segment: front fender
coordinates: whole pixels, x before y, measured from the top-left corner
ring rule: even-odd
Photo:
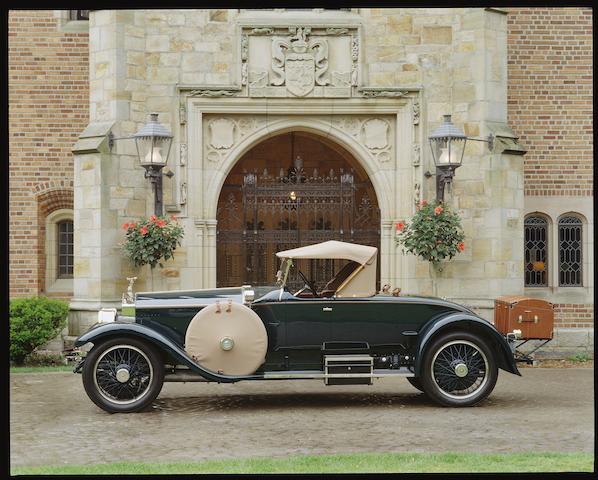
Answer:
[[[485,336],[495,341],[499,347],[499,351],[495,352],[498,365],[501,369],[517,375],[521,375],[517,368],[511,349],[507,341],[496,329],[493,325],[485,320],[474,315],[461,312],[449,314],[439,318],[435,318],[429,321],[422,328],[418,337],[418,343],[416,348],[415,365],[415,377],[420,376],[425,352],[427,347],[434,336],[442,330],[460,326],[466,331],[480,330],[483,331]]]
[[[209,380],[224,383],[230,383],[242,380],[250,379],[254,379],[256,376],[235,376],[220,374],[204,368],[194,362],[192,358],[188,356],[182,347],[166,336],[141,324],[135,323],[127,323],[111,322],[113,323],[101,324],[93,327],[87,332],[79,337],[75,342],[75,346],[79,347],[89,342],[94,343],[116,336],[131,336],[142,339],[151,343],[166,352],[181,364],[188,366],[194,372]]]

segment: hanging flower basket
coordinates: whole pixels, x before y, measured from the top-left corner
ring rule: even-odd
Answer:
[[[137,267],[149,264],[152,269],[157,265],[163,267],[162,261],[173,258],[175,249],[180,246],[184,231],[177,221],[174,215],[168,218],[152,215],[149,220],[144,218],[137,222],[123,224],[122,227],[125,231],[125,240],[123,244],[122,250],[125,256]]]
[[[431,263],[436,269],[440,269],[441,262],[452,259],[458,253],[464,250],[465,246],[464,240],[465,236],[462,229],[460,217],[446,204],[438,202],[429,203],[423,200],[411,220],[406,222],[397,222],[396,227],[396,242],[402,246],[404,251],[414,254]]]

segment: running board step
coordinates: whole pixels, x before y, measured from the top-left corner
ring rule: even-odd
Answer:
[[[325,374],[324,381],[326,385],[366,384],[372,384],[373,364],[373,357],[369,355],[351,354],[347,355],[324,355],[324,370]]]
[[[414,373],[406,367],[402,367],[398,369],[375,369],[370,373],[330,373],[327,375],[325,371],[312,370],[298,371],[271,371],[250,376],[247,380],[309,380],[313,379],[324,380],[327,378],[366,378],[370,379],[392,377],[414,377]],[[191,371],[186,368],[177,368],[174,373],[166,373],[164,380],[166,382],[210,382],[200,375]]]

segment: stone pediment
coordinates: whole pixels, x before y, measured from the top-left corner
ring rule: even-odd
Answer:
[[[241,27],[241,82],[250,97],[351,97],[353,92],[359,81],[359,39],[357,27],[305,26],[297,26]]]

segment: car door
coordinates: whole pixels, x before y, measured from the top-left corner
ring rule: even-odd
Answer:
[[[398,344],[400,336],[400,323],[396,317],[391,311],[390,305],[381,302],[373,301],[368,298],[335,298],[330,313],[333,320],[331,324],[331,333],[336,341],[353,342],[366,342],[371,346],[393,344]]]
[[[295,349],[299,348],[312,349],[319,349],[323,343],[334,339],[332,328],[333,324],[333,300],[326,298],[299,298],[291,297],[285,301],[283,317],[284,318],[286,335],[285,347]]]

